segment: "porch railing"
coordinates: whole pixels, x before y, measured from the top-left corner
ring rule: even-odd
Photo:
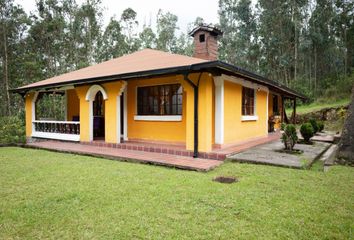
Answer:
[[[80,139],[80,122],[76,121],[56,121],[40,120],[36,120],[32,122],[33,126],[33,131],[32,136],[35,137],[63,140],[74,141],[79,141]]]

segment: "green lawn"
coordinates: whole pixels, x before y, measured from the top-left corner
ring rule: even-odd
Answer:
[[[297,106],[296,111],[299,114],[303,114],[320,110],[324,108],[331,107],[338,107],[343,106],[349,104],[350,100],[349,97],[348,99],[344,99],[330,102],[331,103],[324,103],[314,102],[310,104]],[[287,115],[290,117],[293,110],[292,108],[288,108],[290,109],[286,109]]]
[[[0,148],[0,239],[122,239],[308,239],[353,239],[354,217],[354,169],[349,167],[335,166],[328,172],[286,169],[277,167],[231,163],[227,163],[209,173],[201,173],[140,164],[113,161],[96,158],[49,152],[40,150],[16,148]],[[218,175],[239,176],[240,182],[231,185],[212,182],[212,178]]]

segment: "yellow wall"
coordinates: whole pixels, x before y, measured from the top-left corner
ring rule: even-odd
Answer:
[[[71,90],[67,90],[67,121],[71,121],[73,120],[73,116],[79,116],[80,114],[80,101],[76,93],[76,90],[74,89],[69,89]]]
[[[199,88],[198,118],[199,126],[198,132],[199,144],[199,151],[208,152],[212,150],[212,143],[214,142],[213,125],[214,120],[213,117],[214,116],[213,111],[214,93],[213,95],[214,85],[213,78],[206,73],[203,73],[200,83]]]
[[[256,114],[258,117],[258,121],[241,121],[242,88],[242,86],[238,84],[225,81],[224,90],[224,143],[227,144],[235,143],[246,140],[267,135],[267,124],[268,124],[266,115],[267,105],[267,92],[263,91],[256,91]]]
[[[106,83],[101,85],[104,89],[107,94],[107,100],[105,100],[105,142],[110,143],[118,143],[117,134],[117,97],[120,92],[123,85],[123,81],[114,81],[116,82]],[[89,101],[86,100],[86,96],[88,89],[89,91],[90,86],[81,86],[76,88],[76,92],[80,102],[80,141],[90,141],[90,119],[89,112],[90,108]]]
[[[128,113],[128,139],[136,139],[173,142],[185,143],[188,150],[194,150],[194,89],[185,81],[181,75],[176,76],[164,77],[145,80],[132,80],[128,81],[127,105]],[[174,83],[178,83],[182,84],[183,90],[183,102],[182,121],[171,122],[155,121],[146,121],[134,120],[134,117],[137,113],[136,95],[138,86],[144,86],[164,84],[171,84]],[[199,118],[199,130],[198,134],[199,140],[199,151],[207,152],[211,151],[214,140],[214,95],[213,78],[207,73],[203,73],[200,78],[199,95],[199,106],[198,110]],[[189,78],[196,84],[199,78],[199,73],[189,74]]]
[[[118,143],[117,132],[117,98],[123,86],[123,81],[116,81],[118,82],[114,82],[102,84],[102,86],[105,90],[108,96],[108,98],[105,102],[105,141],[109,143]],[[119,131],[119,138],[120,136],[120,129]]]
[[[29,137],[32,135],[32,102],[35,95],[36,94],[32,92],[27,94],[26,93],[25,100],[25,110],[26,128],[26,136]]]
[[[90,141],[89,122],[89,102],[85,99],[87,91],[88,91],[89,87],[90,86],[80,86],[75,88],[77,95],[79,99],[80,105],[79,109],[80,111],[80,141]]]
[[[160,141],[181,142],[186,143],[186,96],[187,96],[185,87],[183,91],[182,121],[169,122],[159,121],[148,121],[134,120],[134,116],[137,115],[137,97],[136,95],[138,86],[146,86],[163,84],[167,84],[180,83],[184,87],[182,76],[174,76],[170,77],[165,77],[152,79],[138,80],[132,80],[128,81],[127,100],[127,105],[128,115],[127,120],[128,124],[128,139],[134,139],[153,140]]]
[[[127,119],[128,139],[132,140],[137,139],[155,141],[163,141],[185,143],[188,150],[193,150],[194,140],[194,92],[192,87],[184,80],[182,75],[176,75],[176,76],[162,77],[151,79],[145,79],[129,80],[127,83]],[[230,144],[257,137],[264,136],[267,134],[267,92],[263,91],[256,91],[256,115],[260,118],[256,121],[241,122],[241,108],[242,86],[225,80],[224,85],[224,144]],[[172,84],[179,83],[183,85],[183,102],[182,121],[169,122],[159,121],[144,121],[134,120],[134,117],[137,113],[137,108],[136,95],[138,86],[146,86],[162,84]],[[199,95],[199,106],[198,110],[199,118],[199,151],[204,152],[211,151],[215,136],[215,90],[213,78],[209,73],[203,73],[200,78]],[[89,128],[90,124],[89,109],[90,111],[89,103],[86,99],[86,94],[90,87],[89,85],[76,87],[74,90],[68,90],[68,120],[72,120],[72,116],[80,115],[80,141],[90,141],[90,136]],[[106,91],[108,98],[105,102],[105,141],[111,143],[117,143],[117,97],[123,86],[123,81],[114,81],[116,82],[105,83],[101,85]],[[26,135],[30,137],[32,128],[31,122],[32,118],[31,102],[34,95],[30,93],[26,98]],[[188,76],[195,83],[197,83],[200,73],[193,73]],[[272,109],[271,96],[269,96],[269,105],[268,110],[270,116]]]

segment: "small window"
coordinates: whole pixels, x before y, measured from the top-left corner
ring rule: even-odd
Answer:
[[[199,41],[201,42],[205,42],[205,34],[200,34],[199,37]]]
[[[273,95],[273,115],[279,115],[279,108],[278,97],[277,95]]]
[[[181,84],[170,84],[168,85],[163,85],[144,87],[138,87],[137,95],[138,105],[138,115],[182,115],[182,108],[183,92]]]
[[[255,90],[250,88],[244,87],[242,89],[242,115],[245,116],[252,116],[254,115],[255,103]]]

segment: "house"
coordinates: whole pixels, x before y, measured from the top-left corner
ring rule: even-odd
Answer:
[[[29,140],[36,138],[53,139],[86,143],[98,141],[111,145],[129,141],[161,143],[182,146],[196,158],[200,152],[207,153],[215,149],[266,136],[270,130],[278,129],[285,116],[284,111],[284,99],[304,99],[303,95],[278,83],[230,64],[217,60],[218,50],[217,39],[223,33],[218,29],[210,25],[200,25],[191,32],[195,48],[193,57],[178,55],[150,49],[146,49],[91,66],[27,85],[13,90],[24,96],[26,113],[26,135]],[[66,96],[66,121],[58,121],[37,119],[35,115],[36,101],[39,95],[52,92],[61,93]]]

